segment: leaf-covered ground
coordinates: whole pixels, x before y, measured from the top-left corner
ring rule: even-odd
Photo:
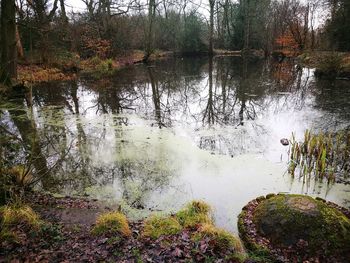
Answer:
[[[91,235],[91,231],[97,215],[110,208],[103,207],[97,201],[66,197],[62,198],[57,198],[47,195],[36,194],[29,197],[30,202],[35,211],[39,213],[44,223],[36,230],[29,230],[23,225],[17,225],[14,231],[17,235],[16,242],[1,241],[0,262],[241,262],[232,257],[234,251],[224,250],[218,251],[210,238],[195,241],[191,236],[197,229],[185,229],[176,235],[162,236],[155,240],[142,235],[143,221],[129,223],[132,233],[131,237],[125,238],[109,234],[98,236]]]

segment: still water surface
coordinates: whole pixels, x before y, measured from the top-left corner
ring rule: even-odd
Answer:
[[[47,169],[48,173],[41,182],[41,187],[52,192],[68,195],[87,195],[110,202],[118,202],[131,218],[140,218],[156,211],[168,213],[175,211],[191,199],[202,199],[214,207],[216,224],[236,233],[237,216],[244,205],[253,198],[273,192],[304,193],[322,197],[348,207],[350,203],[350,185],[336,184],[330,188],[320,183],[304,184],[288,175],[288,148],[280,144],[280,138],[290,138],[293,132],[301,139],[305,130],[322,131],[335,131],[350,128],[350,83],[345,81],[328,82],[315,80],[312,69],[302,68],[287,62],[281,64],[265,61],[245,61],[237,57],[217,57],[212,60],[207,58],[189,58],[158,61],[149,66],[139,65],[119,71],[111,79],[98,81],[82,77],[77,82],[47,83],[33,88],[32,95],[26,100],[3,106],[1,121],[24,139],[34,135],[38,144],[36,169]]]

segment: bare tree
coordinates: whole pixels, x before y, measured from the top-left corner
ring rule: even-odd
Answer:
[[[33,0],[28,2],[29,6],[31,7],[35,15],[36,25],[38,29],[40,36],[39,47],[41,50],[41,58],[44,63],[48,63],[50,45],[49,34],[51,25],[50,24],[52,21],[58,7],[58,0],[54,0],[51,10],[48,9],[49,4],[49,0]]]
[[[294,39],[298,44],[299,48],[299,50],[303,50],[306,46],[307,42],[309,18],[309,4],[305,5],[305,6],[301,4],[298,0],[293,0],[290,4],[290,8],[289,17],[287,18],[289,22],[289,29]]]

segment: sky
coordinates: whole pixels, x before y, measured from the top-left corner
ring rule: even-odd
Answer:
[[[72,9],[76,12],[79,12],[84,11],[85,7],[85,4],[80,0],[67,0],[65,1],[67,6],[67,11],[71,11]]]
[[[86,6],[83,2],[82,0],[66,0],[66,11],[69,12],[73,10],[75,12],[83,12],[86,10]],[[325,20],[326,14],[324,13],[318,12],[317,16],[316,14],[315,24],[315,28],[319,27],[323,22]],[[194,2],[202,2],[203,4],[207,4],[208,0],[194,0]],[[203,14],[206,16],[210,14],[205,10],[203,10]],[[311,0],[309,0],[301,0],[301,2],[307,2]],[[119,2],[122,2],[124,0],[119,0]],[[311,2],[314,1],[318,1],[316,0],[312,0]]]

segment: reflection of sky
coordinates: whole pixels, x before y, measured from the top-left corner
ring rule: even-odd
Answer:
[[[80,114],[73,114],[66,106],[60,107],[50,104],[33,107],[37,128],[48,138],[56,133],[66,133],[67,142],[60,137],[51,142],[58,147],[45,149],[47,156],[64,144],[72,147],[66,161],[61,168],[56,170],[57,176],[63,180],[64,188],[62,192],[67,194],[84,193],[109,200],[123,201],[125,210],[136,217],[148,209],[174,211],[190,199],[203,199],[213,205],[218,224],[232,230],[236,231],[236,218],[242,207],[250,200],[258,196],[273,192],[307,193],[321,196],[347,206],[345,199],[350,200],[349,186],[335,185],[328,193],[326,188],[313,185],[304,188],[296,179],[293,183],[287,173],[287,147],[282,146],[279,142],[281,138],[290,138],[292,131],[300,138],[306,129],[323,130],[332,125],[335,130],[350,122],[337,114],[315,107],[316,101],[313,73],[306,69],[302,71],[300,88],[294,83],[289,92],[279,92],[270,76],[256,74],[248,76],[249,91],[238,94],[241,83],[240,76],[230,72],[227,84],[227,104],[232,109],[225,124],[222,109],[222,81],[217,79],[219,61],[215,61],[213,73],[213,108],[216,114],[216,120],[213,124],[203,123],[203,116],[208,103],[209,93],[209,79],[207,70],[203,67],[195,76],[185,77],[186,72],[177,72],[178,77],[172,76],[173,83],[161,73],[167,71],[160,66],[153,69],[161,104],[161,119],[167,124],[159,130],[154,109],[152,83],[139,81],[124,87],[118,82],[120,97],[127,97],[132,99],[120,103],[135,110],[125,109],[122,114],[102,113],[100,104],[116,102],[109,91],[91,87],[88,82],[79,82],[77,94]],[[244,112],[244,120],[242,126],[238,114],[242,106],[242,98],[246,101]],[[64,95],[69,104],[74,105],[71,96]],[[107,95],[110,101],[101,102],[102,95]],[[133,78],[137,78],[139,74],[147,74],[147,71],[136,72]],[[255,117],[247,119],[248,114],[253,112]]]

